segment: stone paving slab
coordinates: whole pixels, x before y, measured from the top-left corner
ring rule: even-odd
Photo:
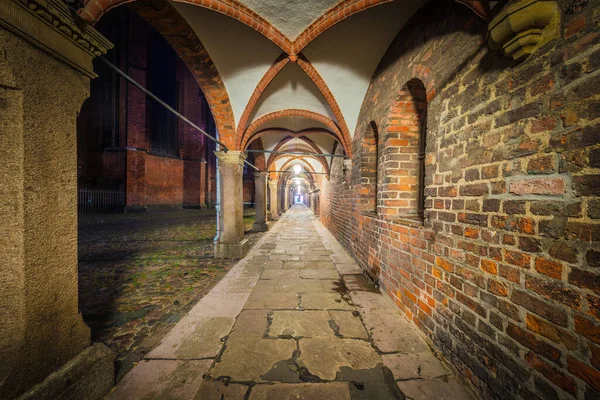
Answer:
[[[352,305],[348,303],[348,299],[345,299],[340,293],[305,293],[301,295],[301,306],[305,309],[341,309],[354,311],[356,308]]]
[[[268,339],[252,337],[242,337],[236,336],[230,337],[227,341],[226,348],[219,361],[214,366],[209,373],[212,378],[227,377],[234,381],[243,382],[251,381],[256,382],[260,382],[264,381],[263,376],[269,373],[275,364],[292,358],[293,353],[296,349],[296,341],[289,339]]]
[[[369,337],[364,325],[358,313],[349,311],[327,311],[336,328],[337,334],[345,338],[357,338],[367,340]]]
[[[333,280],[325,280],[293,278],[285,278],[277,280],[276,292],[295,292],[299,293],[322,292],[335,292],[334,288],[335,285]]]
[[[217,292],[240,293],[250,293],[254,287],[256,285],[257,281],[255,277],[231,277],[227,276],[218,283],[211,291]]]
[[[237,318],[234,326],[228,337],[231,337],[237,335],[246,337],[250,336],[257,337],[262,337],[266,336],[268,326],[273,312],[269,310],[243,310]]]
[[[240,384],[226,383],[222,381],[213,381],[205,380],[195,395],[194,400],[244,400],[250,388],[249,386]]]
[[[275,226],[214,290],[209,293],[150,355],[174,363],[205,362],[200,369],[206,380],[186,376],[186,364],[167,364],[154,366],[150,374],[158,383],[152,383],[136,368],[127,390],[141,382],[151,388],[156,385],[158,397],[151,393],[149,398],[245,399],[353,399],[394,400],[412,396],[416,399],[469,399],[468,394],[430,350],[414,327],[400,314],[396,306],[375,288],[345,251],[305,207],[296,206],[287,212]],[[185,385],[184,397],[178,392],[172,395],[161,382],[168,386]],[[206,360],[183,360],[195,356],[210,357]],[[176,376],[184,376],[180,383]]]
[[[122,379],[117,387],[107,396],[107,400],[167,399],[192,399],[203,381],[203,376],[208,370],[213,360],[144,360],[139,363]]]
[[[293,309],[298,308],[299,299],[297,293],[276,293],[268,291],[258,292],[260,291],[254,291],[249,297],[247,302],[244,307],[244,309]]]
[[[145,357],[149,359],[178,359],[183,360],[188,359],[213,358],[217,356],[223,344],[221,339],[228,335],[235,321],[235,318],[225,317],[201,317],[197,318],[186,316],[165,336],[158,346]]]
[[[200,303],[191,310],[188,315],[192,317],[226,317],[235,318],[240,313],[250,294],[250,292],[242,293],[232,293],[224,291],[220,292],[215,292],[211,291],[208,295],[203,298],[201,303]]]
[[[326,311],[319,311],[303,310],[301,311],[274,311],[272,317],[272,322],[269,331],[269,336],[277,337],[280,336],[287,336],[308,338],[319,337],[328,337],[332,338],[336,335],[329,323],[330,317]]]
[[[348,384],[340,382],[334,383],[321,383],[289,384],[259,385],[253,386],[249,399],[252,400],[287,400],[308,399],[339,400],[351,400]]]
[[[397,383],[398,388],[403,392],[408,400],[472,400],[475,398],[465,388],[454,379],[446,380],[437,379],[435,380],[417,380],[401,381]]]
[[[415,332],[413,327],[401,316],[395,312],[387,313],[382,312],[378,313],[366,313],[362,314],[364,323],[373,339],[374,345],[383,353],[399,352],[410,353],[430,351],[428,346]]]
[[[277,280],[281,278],[300,278],[300,270],[290,269],[286,270],[280,269],[265,269],[262,273],[260,277],[261,280]]]
[[[311,269],[305,268],[299,270],[299,276],[304,279],[321,279],[338,280],[339,276],[336,270],[332,267],[327,269],[322,268],[316,269]]]
[[[348,367],[354,370],[359,370],[376,368],[378,364],[382,363],[380,356],[376,353],[370,343],[366,341],[351,339],[338,339],[320,338],[304,339],[300,340],[300,359],[309,371],[320,378],[326,380],[334,380],[342,367]]]
[[[390,369],[396,378],[400,380],[417,379],[432,379],[450,375],[450,372],[434,354],[429,351],[405,354],[386,354],[382,355],[384,365]]]
[[[339,273],[339,274],[343,275],[350,274],[358,274],[362,273],[361,269],[355,264],[339,263],[335,263],[335,267]]]

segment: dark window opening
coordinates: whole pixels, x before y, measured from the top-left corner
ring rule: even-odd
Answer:
[[[179,110],[180,89],[176,78],[177,60],[178,56],[171,46],[161,35],[154,31],[151,34],[149,43],[148,58],[147,84],[150,91],[175,110]],[[179,148],[179,120],[177,116],[152,99],[148,98],[147,109],[151,143],[151,151],[158,154],[174,156],[178,156]]]
[[[111,69],[99,60],[94,60],[94,70],[98,74],[98,78],[91,80],[90,87],[91,95],[85,106],[85,121],[81,121],[82,129],[85,130],[86,146],[87,150],[100,150],[119,146],[120,134],[119,128],[120,114],[120,77]],[[124,16],[119,14],[110,14],[103,23],[102,32],[111,42],[116,43],[122,34]],[[116,46],[106,54],[105,58],[115,65],[119,65],[121,56],[120,46]]]
[[[372,140],[374,144],[375,149],[374,154],[374,181],[372,191],[373,191],[372,195],[374,198],[374,202],[372,212],[377,213],[378,197],[379,170],[379,136],[377,126],[375,122],[371,121],[370,125],[372,132]]]
[[[425,170],[426,148],[427,117],[427,110],[425,109],[422,113],[421,117],[419,141],[418,168],[418,188],[417,211],[420,216],[423,217],[425,208]]]

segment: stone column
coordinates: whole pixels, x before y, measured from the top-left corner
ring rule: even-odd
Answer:
[[[218,167],[220,184],[219,215],[219,237],[215,245],[214,252],[215,258],[232,258],[236,259],[243,258],[246,254],[248,250],[248,241],[244,237],[243,212],[243,166],[246,156],[244,152],[231,150],[227,152],[221,151],[215,151],[218,161]]]
[[[284,188],[284,210],[282,211],[286,212],[289,207],[289,185],[285,184],[283,188]]]
[[[255,184],[255,203],[256,219],[253,225],[253,231],[258,232],[268,231],[267,218],[267,180],[268,172],[254,172]]]
[[[270,204],[270,208],[271,220],[278,220],[278,202],[279,200],[277,195],[278,189],[278,180],[270,180],[268,186],[269,184]]]
[[[95,400],[103,397],[114,384],[114,355],[101,343],[92,344],[90,332],[78,309],[77,202],[77,162],[76,117],[90,90],[90,79],[94,77],[92,59],[112,46],[103,36],[74,16],[65,3],[59,0],[4,1],[0,7],[0,93],[1,101],[0,124],[0,217],[3,233],[0,238],[0,398],[86,399]]]

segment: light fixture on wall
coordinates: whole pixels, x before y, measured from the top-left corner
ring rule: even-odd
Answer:
[[[302,171],[302,166],[298,164],[295,164],[293,167],[293,172],[297,175],[299,175]]]

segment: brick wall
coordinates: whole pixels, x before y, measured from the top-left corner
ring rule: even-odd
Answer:
[[[211,153],[215,146],[193,128],[181,121],[179,125],[179,147],[178,158],[165,157],[152,153],[148,123],[146,95],[121,78],[119,96],[119,138],[108,145],[106,139],[98,138],[97,117],[92,106],[98,102],[88,101],[84,106],[78,120],[79,183],[81,187],[101,188],[126,191],[127,207],[144,207],[148,205],[162,205],[198,207],[214,201],[214,180],[210,180],[212,171],[207,170],[207,163],[216,163]],[[117,63],[137,81],[145,85],[147,65],[149,26],[143,19],[125,8],[115,10],[96,26],[101,32],[108,29],[111,18],[117,21],[116,25],[120,30],[116,33],[119,58]],[[193,75],[182,60],[178,58],[176,72],[180,95],[180,112],[203,129],[214,132],[214,124],[206,101]],[[91,97],[99,95],[92,90]]]
[[[600,399],[600,180],[600,62],[599,1],[560,3],[563,27],[561,39],[553,41],[519,64],[487,48],[485,24],[460,5],[439,2],[425,6],[397,36],[376,71],[362,106],[353,143],[352,173],[344,173],[340,159],[333,160],[331,179],[323,182],[320,193],[322,221],[398,306],[484,398],[561,399]],[[403,124],[390,119],[408,81],[419,79],[427,91],[425,206],[423,219],[384,218],[384,213],[365,212],[365,187],[372,175],[363,180],[362,137],[368,138],[373,122],[378,128],[381,143]],[[399,152],[415,153],[406,143],[396,142]],[[386,181],[378,179],[380,201]]]
[[[184,161],[179,159],[155,156],[147,154],[145,163],[146,169],[146,195],[145,204],[150,206],[155,205],[183,205],[183,200],[184,166]]]
[[[243,181],[243,200],[246,206],[252,205],[248,203],[254,203],[255,183],[253,178],[247,178],[245,177]]]

